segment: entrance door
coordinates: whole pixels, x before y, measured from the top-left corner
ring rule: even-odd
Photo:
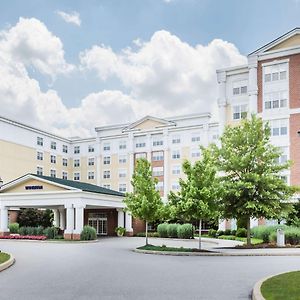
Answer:
[[[88,225],[94,227],[97,233],[97,235],[107,235],[107,214],[105,213],[89,213],[88,220]]]

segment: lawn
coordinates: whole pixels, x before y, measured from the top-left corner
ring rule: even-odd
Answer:
[[[224,235],[218,237],[219,239],[232,240],[241,241],[246,243],[247,239],[247,238],[242,237],[238,237],[229,235],[228,236]],[[262,244],[263,242],[263,240],[262,239],[252,238],[251,239],[251,244],[253,245]]]
[[[10,255],[6,253],[0,252],[0,264],[1,264],[7,261],[8,259],[9,261]]]
[[[262,284],[261,291],[266,300],[279,300],[283,299],[294,300],[300,300],[300,270],[295,272],[291,272],[279,275],[271,278],[266,281]]]
[[[211,251],[204,250],[200,250],[195,248],[191,248],[175,247],[160,246],[150,245],[151,244],[143,246],[137,248],[137,249],[142,250],[160,251],[178,252],[209,252]]]

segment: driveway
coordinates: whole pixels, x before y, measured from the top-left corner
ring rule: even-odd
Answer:
[[[300,262],[299,257],[214,257],[200,256],[188,257],[148,255],[133,252],[130,250],[144,243],[144,238],[106,238],[96,243],[66,243],[62,242],[52,243],[32,242],[0,241],[0,249],[14,254],[17,260],[15,265],[7,270],[0,273],[0,299],[20,299],[24,300],[63,299],[131,299],[203,299],[210,300],[231,299],[248,299],[255,282],[261,278],[279,272],[300,269]]]

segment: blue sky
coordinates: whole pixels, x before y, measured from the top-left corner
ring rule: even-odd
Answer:
[[[169,46],[163,51],[169,51],[173,42],[182,48],[186,43],[191,49],[196,49],[198,45],[205,47],[215,39],[233,44],[239,53],[225,55],[225,59],[209,66],[203,65],[211,73],[212,67],[240,64],[243,60],[243,56],[291,29],[300,25],[299,17],[300,7],[300,0],[268,0],[264,1],[220,0],[105,0],[73,1],[12,0],[0,2],[0,31],[7,32],[17,25],[20,17],[29,20],[33,18],[41,22],[51,34],[61,41],[64,54],[63,61],[75,67],[72,72],[43,73],[35,63],[24,63],[29,78],[37,81],[42,93],[54,90],[67,109],[82,107],[83,99],[94,93],[99,93],[104,90],[118,91],[139,103],[153,101],[156,96],[159,102],[166,98],[166,106],[173,102],[174,92],[165,90],[165,85],[160,87],[158,83],[172,86],[172,81],[165,83],[169,78],[160,76],[156,68],[151,74],[158,80],[143,75],[145,80],[154,82],[151,86],[141,85],[141,79],[136,78],[145,65],[152,67],[154,54],[160,56],[159,45],[166,40]],[[105,67],[110,75],[104,75],[100,62],[94,61],[84,65],[80,59],[80,53],[91,50],[94,46],[99,46],[101,51],[96,53],[102,54],[104,48],[110,48],[109,58],[127,61],[121,69],[111,65]],[[204,99],[202,94],[206,94],[211,103],[214,96],[205,85],[203,90],[198,90],[199,95],[194,94],[190,96],[187,90],[187,100]],[[80,26],[63,20],[58,11],[70,14],[77,12],[81,21]],[[124,50],[130,48],[131,53],[142,56],[142,52],[152,51],[149,59],[139,58],[137,63],[132,56],[124,55]],[[70,124],[48,119],[49,127],[56,129],[62,127],[69,133]],[[222,56],[222,47],[230,52],[225,44],[215,46],[212,52],[217,48]],[[209,88],[216,84],[215,78],[211,74]],[[151,97],[147,97],[150,87],[156,91]],[[179,67],[169,74],[184,72]],[[35,116],[32,123],[42,123],[39,118]],[[168,115],[173,113],[162,108],[162,114]],[[132,71],[132,66],[138,64],[142,68]],[[134,112],[128,120],[139,116]],[[136,46],[133,40],[139,40],[141,44]],[[126,77],[134,73],[129,83]],[[181,84],[177,77],[173,84]],[[157,41],[151,43],[153,36],[157,37]],[[105,122],[113,122],[116,120],[108,118]],[[14,117],[9,110],[6,115]],[[202,74],[203,82],[208,79]],[[183,53],[181,48],[176,54]],[[164,76],[169,73],[164,69]],[[174,109],[174,113],[178,113],[178,109]],[[146,49],[144,43],[149,43]],[[165,62],[165,56],[160,61]],[[181,91],[179,97],[185,94]],[[191,86],[192,79],[187,86]],[[91,126],[81,124],[77,126]],[[47,127],[47,123],[41,125]],[[180,43],[176,42],[177,37]]]

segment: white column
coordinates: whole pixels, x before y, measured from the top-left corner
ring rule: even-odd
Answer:
[[[128,185],[129,183],[128,189],[127,187],[128,192],[132,192],[133,190],[133,188],[131,184],[131,181],[134,170],[134,149],[133,138],[134,138],[132,133],[129,133],[128,136],[128,145],[129,163],[129,177],[128,175],[129,180]]]
[[[73,234],[74,228],[74,211],[73,204],[70,204],[66,206],[66,227],[65,234]]]
[[[58,225],[61,230],[65,230],[66,222],[65,209],[63,208],[61,209],[59,209],[59,225]]]
[[[58,227],[60,227],[60,217],[59,210],[57,209],[53,209],[53,215],[54,217],[53,222],[53,226]]]
[[[257,101],[258,88],[257,83],[257,56],[253,56],[248,58],[249,72],[249,84],[248,88],[249,102],[249,111],[250,113],[248,117],[250,117],[252,113],[253,114],[257,114],[258,110]]]
[[[124,227],[124,213],[122,209],[117,209],[118,213],[118,227]]]
[[[82,230],[83,230],[84,222],[84,207],[81,205],[77,205],[79,206],[75,206],[75,228],[74,233],[77,234],[81,234]]]
[[[126,221],[125,219],[126,232],[131,233],[133,232],[132,223],[132,217],[130,213],[126,212],[125,214],[126,218],[125,216]]]
[[[8,208],[4,206],[3,205],[0,209],[0,232],[2,233],[9,232],[8,225]]]

